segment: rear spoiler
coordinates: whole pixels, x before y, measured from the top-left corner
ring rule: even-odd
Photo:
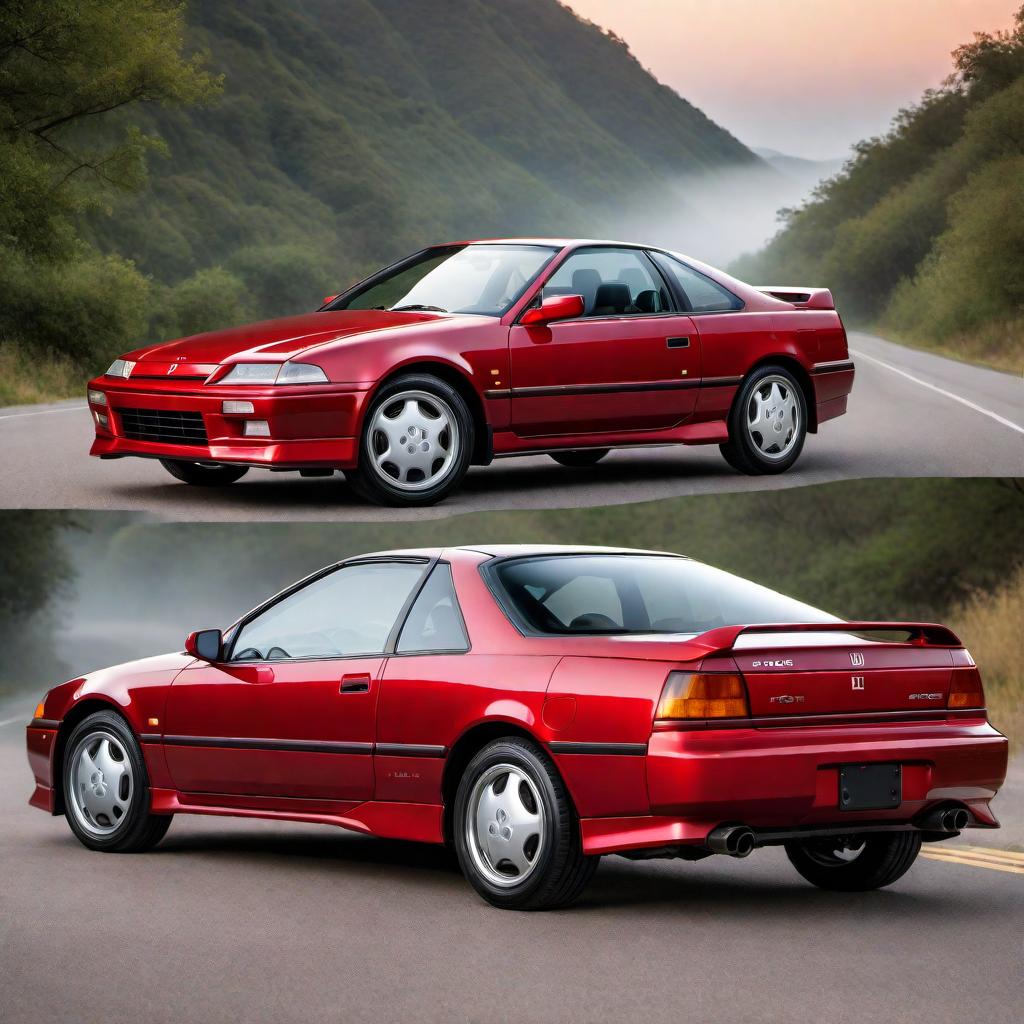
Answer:
[[[916,646],[952,647],[959,648],[963,646],[959,637],[949,628],[940,624],[885,621],[841,621],[834,623],[734,625],[716,628],[701,634],[689,642],[693,645],[706,648],[707,655],[731,652],[740,635],[815,632],[838,632],[855,634],[892,631],[909,633],[908,639],[900,642]]]
[[[825,310],[831,310],[835,308],[832,294],[829,289],[792,286],[756,286],[757,290],[779,300],[790,303],[799,308]]]

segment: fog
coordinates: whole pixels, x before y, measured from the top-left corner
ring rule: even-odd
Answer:
[[[758,250],[780,229],[778,210],[800,205],[810,194],[820,178],[835,170],[835,163],[813,163],[808,161],[794,173],[783,172],[768,164],[747,168],[728,169],[700,175],[684,175],[671,186],[669,192],[623,208],[621,215],[610,222],[608,233],[610,237],[641,241],[678,251],[723,268],[742,254]]]

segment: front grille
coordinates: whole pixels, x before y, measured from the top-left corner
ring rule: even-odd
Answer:
[[[122,433],[129,439],[170,444],[196,446],[207,446],[208,440],[202,414],[195,412],[181,412],[175,411],[120,408],[116,410],[120,418]]]

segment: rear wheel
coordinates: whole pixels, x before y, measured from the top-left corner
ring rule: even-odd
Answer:
[[[729,441],[719,446],[723,456],[732,467],[750,475],[775,474],[783,472],[792,466],[800,455],[806,438],[807,422],[806,398],[800,385],[789,371],[782,366],[767,365],[758,368],[750,374],[741,387],[729,416]]]
[[[236,482],[248,472],[248,467],[165,459],[159,459],[161,465],[173,476],[180,481],[197,486],[223,486]]]
[[[823,889],[851,892],[877,889],[893,883],[905,874],[917,857],[921,847],[921,833],[909,831],[856,836],[812,839],[785,843],[785,848],[791,863],[806,880]]]
[[[595,465],[609,453],[610,449],[584,449],[549,453],[551,458],[560,465],[571,468],[587,468]]]
[[[89,716],[75,727],[67,742],[63,768],[63,788],[66,818],[73,832],[86,847],[93,850],[113,852],[142,852],[154,846],[164,837],[173,816],[149,814],[150,790],[144,761],[137,741],[124,720],[114,712],[100,711]]]
[[[579,896],[594,874],[599,858],[584,856],[578,818],[565,786],[553,764],[535,744],[519,737],[507,737],[488,744],[473,758],[462,777],[456,797],[454,821],[455,848],[464,874],[484,900],[501,909],[540,910],[568,905]]]

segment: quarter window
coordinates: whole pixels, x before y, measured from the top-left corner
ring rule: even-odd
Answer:
[[[231,661],[276,661],[303,658],[332,658],[383,653],[400,612],[423,573],[424,563],[364,563],[343,567],[317,579],[279,601],[242,626],[233,646]]]
[[[456,597],[450,565],[438,564],[412,606],[398,642],[396,650],[401,653],[441,651],[468,651],[469,643]]]
[[[669,311],[671,307],[667,290],[660,275],[647,256],[638,249],[585,249],[573,253],[555,272],[543,287],[542,297],[578,294],[584,298],[584,317],[602,317],[624,315],[649,315]]]
[[[743,305],[742,300],[715,281],[674,257],[658,252],[654,257],[661,268],[674,279],[686,300],[687,312],[697,313],[729,311],[741,309]]]

